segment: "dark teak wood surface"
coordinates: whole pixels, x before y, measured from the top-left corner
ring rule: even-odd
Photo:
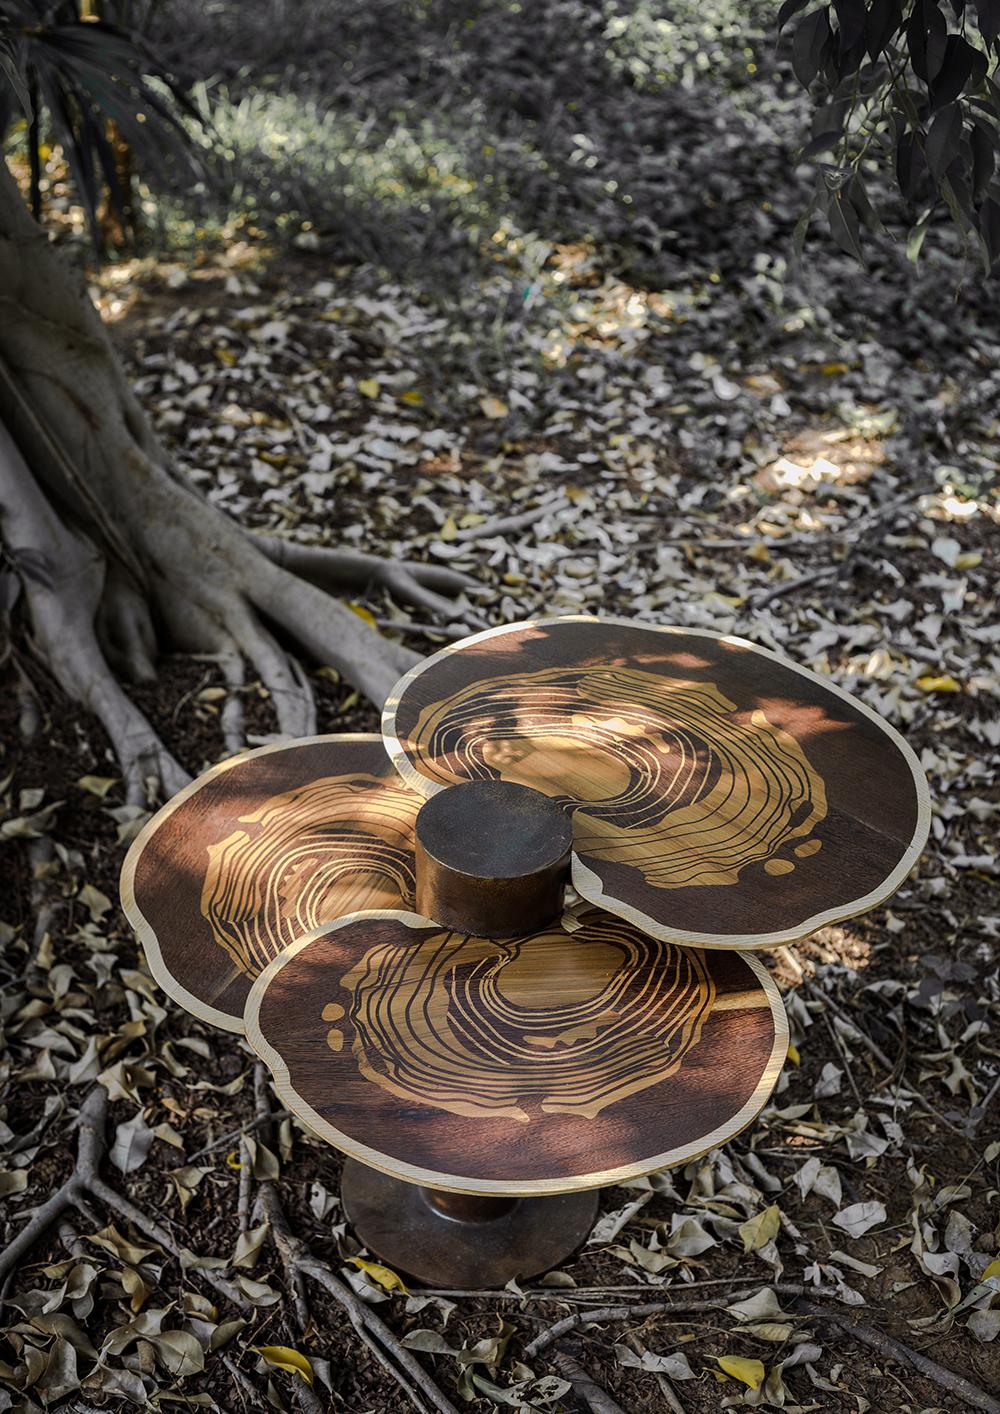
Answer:
[[[391,765],[377,734],[316,737],[248,752],[207,771],[156,814],[132,844],[122,869],[122,906],[144,946],[153,973],[162,988],[196,1016],[232,1031],[243,1030],[243,1010],[252,980],[281,949],[326,922],[357,909],[412,907],[414,898],[413,826],[423,798],[405,786]]]
[[[787,1027],[778,992],[762,964],[751,955],[675,947],[600,909],[591,909],[571,934],[556,925],[522,939],[495,941],[465,936],[408,913],[367,913],[329,925],[276,958],[254,984],[246,1009],[247,1038],[271,1067],[280,1096],[311,1128],[361,1162],[413,1183],[482,1194],[547,1194],[601,1186],[686,1160],[732,1137],[757,1114],[773,1087],[787,1050]]]
[[[904,740],[870,708],[819,676],[752,644],[704,631],[650,627],[614,619],[563,618],[492,629],[449,646],[411,670],[390,695],[383,718],[386,746],[407,783],[429,795],[457,781],[499,779],[531,786],[556,800],[573,820],[573,883],[580,893],[664,939],[712,948],[774,946],[877,905],[898,889],[925,844],[931,811],[924,773]]]

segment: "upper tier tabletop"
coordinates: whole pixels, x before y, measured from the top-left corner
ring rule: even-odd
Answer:
[[[243,1010],[253,979],[284,948],[322,923],[363,908],[412,908],[414,900],[414,821],[423,797],[406,787],[392,767],[378,734],[317,736],[247,752],[210,769],[172,799],[148,822],[129,850],[122,870],[121,891],[124,910],[145,948],[153,975],[164,990],[195,1015],[227,1030],[243,1031]]]
[[[406,912],[363,912],[327,925],[275,958],[254,983],[246,1008],[246,1036],[272,1070],[281,1100],[315,1132],[360,1161],[404,1180],[478,1194],[546,1194],[603,1186],[686,1161],[730,1139],[756,1116],[774,1086],[787,1050],[787,1024],[777,989],[761,962],[752,955],[681,948],[650,936],[623,919],[595,908],[586,910],[572,934],[557,925],[509,942],[472,938]]]
[[[573,817],[573,884],[583,896],[632,921],[657,938],[713,948],[752,948],[783,944],[884,902],[901,884],[925,845],[931,816],[926,779],[914,754],[899,734],[866,705],[819,676],[751,643],[700,630],[646,626],[625,620],[572,617],[515,624],[471,636],[432,655],[400,679],[386,705],[382,723],[386,746],[403,779],[426,796],[462,780],[496,777],[533,787],[557,799]]]

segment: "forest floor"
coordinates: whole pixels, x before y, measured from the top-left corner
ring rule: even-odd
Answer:
[[[339,1156],[286,1118],[256,1148],[250,1189],[239,1133],[256,1119],[253,1058],[241,1040],[196,1022],[154,986],[116,900],[120,860],[143,819],[125,805],[100,728],[60,699],[22,645],[18,657],[34,691],[2,693],[4,811],[0,828],[4,1048],[0,1212],[10,1238],[75,1166],[74,1114],[96,1085],[110,1094],[108,1182],[166,1231],[184,1261],[98,1200],[42,1235],[9,1283],[0,1368],[0,1408],[295,1408],[300,1378],[272,1348],[290,1347],[309,1359],[319,1408],[359,1413],[403,1407],[397,1385],[356,1336],[342,1307],[311,1285],[304,1333],[275,1249],[247,1197],[273,1171],[296,1234],[404,1338],[447,1396],[472,1409],[586,1410],[550,1348],[526,1359],[526,1344],[561,1317],[609,1304],[676,1303],[676,1310],[582,1325],[574,1334],[576,1360],[623,1410],[697,1413],[745,1405],[833,1411],[996,1409],[961,1392],[957,1376],[990,1393],[1000,1385],[1000,907],[996,853],[1000,740],[997,503],[983,488],[997,467],[1000,353],[990,319],[967,299],[938,319],[901,263],[827,287],[789,284],[772,254],[748,255],[737,275],[707,265],[654,294],[624,284],[586,244],[555,248],[539,284],[515,306],[482,287],[480,302],[443,312],[363,266],[333,265],[321,252],[274,255],[251,240],[180,260],[122,262],[95,275],[95,293],[157,427],[203,492],[250,528],[467,568],[489,588],[475,610],[493,624],[554,613],[599,612],[738,634],[789,655],[858,695],[906,733],[928,772],[936,815],[926,856],[889,906],[765,957],[784,992],[794,1044],[771,1104],[740,1138],[679,1170],[602,1193],[602,1223],[581,1252],[550,1276],[498,1294],[406,1292],[351,1263],[360,1252],[338,1206]],[[178,759],[194,774],[222,757],[222,678],[215,664],[174,658],[137,699]],[[375,729],[377,715],[329,671],[316,671],[321,731]],[[446,641],[434,628],[377,594],[357,607],[422,651]],[[265,743],[277,729],[266,694],[254,683],[246,691],[248,742]],[[240,1317],[205,1281],[215,1273],[237,1283],[251,1305]],[[938,1382],[893,1351],[891,1337],[936,1364]],[[492,532],[494,517],[524,512],[521,529]]]

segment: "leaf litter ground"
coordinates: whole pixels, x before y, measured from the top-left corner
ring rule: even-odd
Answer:
[[[253,1204],[257,1181],[275,1170],[294,1231],[408,1340],[445,1392],[478,1408],[586,1409],[554,1344],[529,1357],[526,1347],[563,1316],[619,1303],[718,1301],[711,1312],[657,1314],[578,1327],[568,1349],[625,1411],[756,1406],[832,1410],[964,1410],[969,1402],[827,1320],[804,1314],[794,1287],[823,1289],[827,1308],[891,1336],[989,1392],[1000,1385],[1000,1082],[997,863],[998,648],[996,503],[986,486],[998,452],[996,355],[982,310],[959,300],[953,325],[885,317],[903,302],[900,270],[888,261],[869,300],[852,304],[847,279],[795,284],[764,254],[748,275],[679,270],[676,288],[649,294],[608,275],[586,245],[554,250],[542,296],[500,319],[490,286],[445,312],[367,270],[242,247],[165,270],[150,261],[104,273],[97,293],[160,431],[204,493],[252,529],[452,565],[475,573],[492,592],[469,609],[495,624],[544,612],[606,612],[743,634],[828,674],[900,725],[924,760],[936,805],[932,841],[923,862],[889,907],[767,958],[785,991],[795,1047],[772,1103],[746,1135],[680,1171],[601,1195],[605,1225],[577,1259],[522,1294],[421,1296],[383,1290],[341,1217],[338,1156],[284,1119],[268,1140],[238,1138],[255,1117],[252,1058],[237,1039],[196,1024],[153,986],[115,900],[122,848],[142,821],[123,802],[106,745],[91,721],[67,710],[27,658],[35,696],[4,693],[3,940],[5,1047],[3,1218],[10,1235],[73,1168],[72,1116],[95,1083],[110,1092],[108,1178],[185,1247],[252,1294],[242,1328],[200,1277],[96,1205],[40,1240],[9,1286],[0,1385],[8,1408],[117,1407],[129,1400],[161,1407],[295,1407],[297,1374],[259,1350],[288,1346],[309,1358],[322,1408],[385,1411],[401,1398],[336,1304],[311,1287],[306,1334]],[[176,658],[138,699],[180,761],[193,772],[220,758],[223,680],[215,665]],[[316,673],[322,730],[375,729],[377,716],[331,673]],[[358,609],[421,651],[445,640],[387,598],[359,596]],[[247,740],[267,742],[276,726],[262,690],[246,689]],[[762,1292],[730,1314],[735,1296]]]

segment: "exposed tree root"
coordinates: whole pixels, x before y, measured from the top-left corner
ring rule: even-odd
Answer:
[[[217,658],[232,692],[222,728],[230,751],[242,744],[241,690],[247,662],[271,695],[281,733],[299,737],[315,731],[316,703],[298,655],[334,669],[378,706],[416,657],[410,650],[373,630],[332,594],[381,586],[399,602],[473,629],[484,625],[463,598],[478,588],[473,580],[443,566],[379,560],[376,556],[247,533],[183,481],[143,415],[79,274],[65,264],[27,213],[16,185],[0,162],[0,427],[0,533],[21,576],[35,646],[65,692],[98,715],[120,761],[130,801],[142,804],[160,785],[169,795],[185,783],[186,775],[118,684],[117,676],[139,683],[153,678],[158,647]]]
[[[0,423],[0,527],[23,582],[37,648],[65,692],[91,709],[100,720],[115,747],[131,801],[144,799],[146,778],[155,777],[170,794],[184,784],[188,777],[160,742],[150,723],[118,687],[97,640],[95,621],[104,581],[104,563],[87,539],[65,528],[35,484],[18,448]]]
[[[266,1180],[260,1183],[259,1205],[267,1219],[284,1268],[300,1325],[305,1330],[309,1319],[303,1283],[305,1276],[315,1282],[343,1306],[357,1334],[379,1364],[390,1374],[420,1413],[459,1414],[456,1408],[445,1396],[415,1358],[398,1340],[381,1318],[335,1275],[329,1266],[312,1255],[292,1231],[273,1182]],[[258,1128],[264,1124],[270,1107],[267,1091],[268,1079],[266,1069],[258,1062],[255,1073]]]
[[[1000,1414],[1000,1401],[967,1380],[885,1333],[864,1323],[857,1323],[848,1316],[816,1305],[808,1301],[799,1301],[799,1310],[814,1318],[832,1322],[850,1337],[887,1357],[908,1365],[936,1385],[964,1402],[969,1408],[982,1411],[986,1414]]]
[[[557,1369],[562,1376],[569,1381],[577,1397],[584,1401],[593,1414],[626,1414],[621,1406],[606,1393],[589,1375],[577,1359],[575,1350],[563,1349],[555,1352],[552,1358]]]
[[[94,1214],[87,1200],[91,1199],[144,1233],[176,1260],[181,1261],[181,1253],[167,1231],[104,1181],[100,1175],[100,1165],[105,1149],[105,1122],[108,1093],[99,1084],[90,1093],[80,1110],[77,1122],[78,1138],[76,1161],[71,1175],[34,1213],[26,1224],[0,1255],[0,1288],[6,1296],[6,1285],[31,1248],[55,1222],[74,1207],[92,1221]],[[197,1274],[230,1302],[245,1310],[247,1303],[241,1292],[227,1280],[207,1269]]]
[[[286,1276],[301,1337],[311,1326],[305,1291],[305,1278],[314,1281],[343,1306],[357,1334],[379,1364],[390,1374],[420,1414],[458,1414],[457,1410],[381,1319],[320,1260],[312,1255],[292,1232],[273,1182],[264,1181],[259,1184],[258,1206],[269,1224]],[[168,1231],[100,1177],[100,1165],[105,1152],[106,1090],[98,1084],[83,1103],[77,1120],[78,1138],[75,1165],[66,1181],[40,1205],[0,1256],[0,1291],[5,1299],[8,1284],[36,1242],[71,1211],[76,1210],[97,1227],[99,1220],[90,1205],[90,1201],[142,1232],[179,1262],[182,1254]],[[207,1269],[196,1273],[239,1310],[249,1307],[245,1297],[230,1281]],[[267,1097],[267,1077],[263,1066],[257,1065],[256,1083],[258,1108],[257,1126],[265,1135],[272,1118]],[[310,1388],[298,1380],[293,1388],[303,1414],[322,1414],[323,1404]],[[251,1393],[253,1383],[227,1359],[226,1363],[241,1393]]]
[[[469,629],[485,627],[486,623],[467,606],[458,606],[448,595],[457,596],[466,593],[483,593],[483,587],[475,579],[447,567],[410,561],[388,561],[373,555],[321,546],[300,544],[275,537],[253,536],[254,540],[272,561],[322,589],[335,593],[365,590],[376,585],[384,588],[400,603],[426,609],[450,622],[460,619]]]
[[[835,1293],[797,1283],[771,1283],[776,1294],[797,1298],[799,1311],[814,1319],[830,1322],[858,1341],[913,1368],[936,1385],[964,1401],[969,1408],[989,1414],[1000,1414],[1000,1401],[961,1376],[947,1369],[892,1337],[865,1324],[856,1322],[830,1305],[821,1305],[807,1298],[819,1295],[837,1298]],[[524,1359],[529,1360],[545,1351],[570,1332],[586,1325],[613,1323],[665,1313],[686,1315],[725,1311],[727,1307],[754,1296],[756,1289],[731,1293],[724,1299],[696,1301],[668,1301],[604,1307],[576,1312],[543,1330],[524,1348]]]

